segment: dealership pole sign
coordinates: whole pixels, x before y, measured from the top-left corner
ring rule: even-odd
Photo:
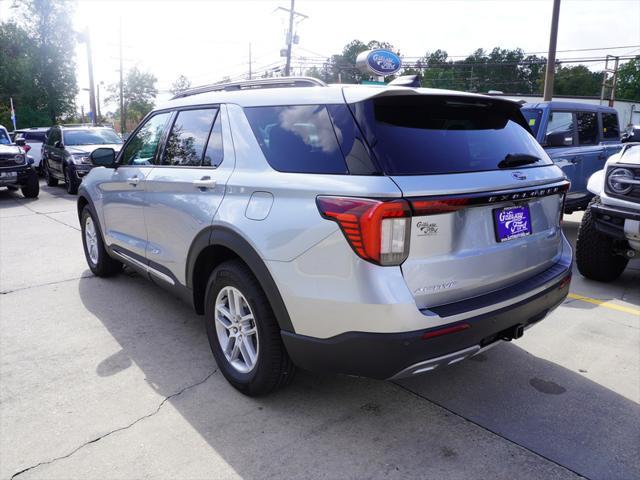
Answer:
[[[382,49],[375,49],[361,52],[357,57],[356,62],[356,67],[363,73],[367,74],[372,74],[378,77],[383,77],[395,74],[399,71],[402,65],[400,57],[391,51]]]

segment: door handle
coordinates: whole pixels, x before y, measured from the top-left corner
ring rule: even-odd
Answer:
[[[139,177],[135,176],[127,179],[127,182],[131,185],[136,187],[140,180]]]
[[[192,182],[195,187],[202,190],[211,189],[215,187],[216,185],[216,180],[210,178],[210,177],[207,176],[200,179],[201,180],[196,180]]]

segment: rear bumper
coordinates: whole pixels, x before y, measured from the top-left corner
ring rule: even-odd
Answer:
[[[571,265],[563,269],[551,286],[524,300],[500,309],[429,329],[398,333],[381,333],[349,332],[325,339],[320,339],[283,331],[282,338],[289,354],[295,364],[301,368],[313,371],[348,374],[381,379],[399,378],[425,372],[463,359],[501,340],[517,338],[522,330],[541,320],[564,300],[568,294]],[[452,327],[457,327],[464,324],[469,325],[463,330],[423,339],[423,335]]]

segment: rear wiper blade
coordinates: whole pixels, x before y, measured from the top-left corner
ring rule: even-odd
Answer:
[[[530,164],[535,163],[541,160],[540,158],[533,155],[527,154],[507,154],[503,160],[498,163],[498,168],[517,168],[517,167]]]

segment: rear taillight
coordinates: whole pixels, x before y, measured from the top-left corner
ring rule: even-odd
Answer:
[[[418,216],[439,214],[446,213],[451,213],[469,206],[469,198],[452,198],[450,199],[420,199],[412,200],[411,204],[414,214]]]
[[[30,151],[31,147],[29,145],[25,145],[22,147],[25,151],[25,153],[28,153]]]
[[[341,228],[350,245],[359,256],[364,259],[380,265],[399,265],[407,258],[409,250],[409,239],[411,210],[407,201],[401,200],[384,201],[369,199],[342,197],[321,196],[317,198],[318,210],[326,218],[337,222]]]

